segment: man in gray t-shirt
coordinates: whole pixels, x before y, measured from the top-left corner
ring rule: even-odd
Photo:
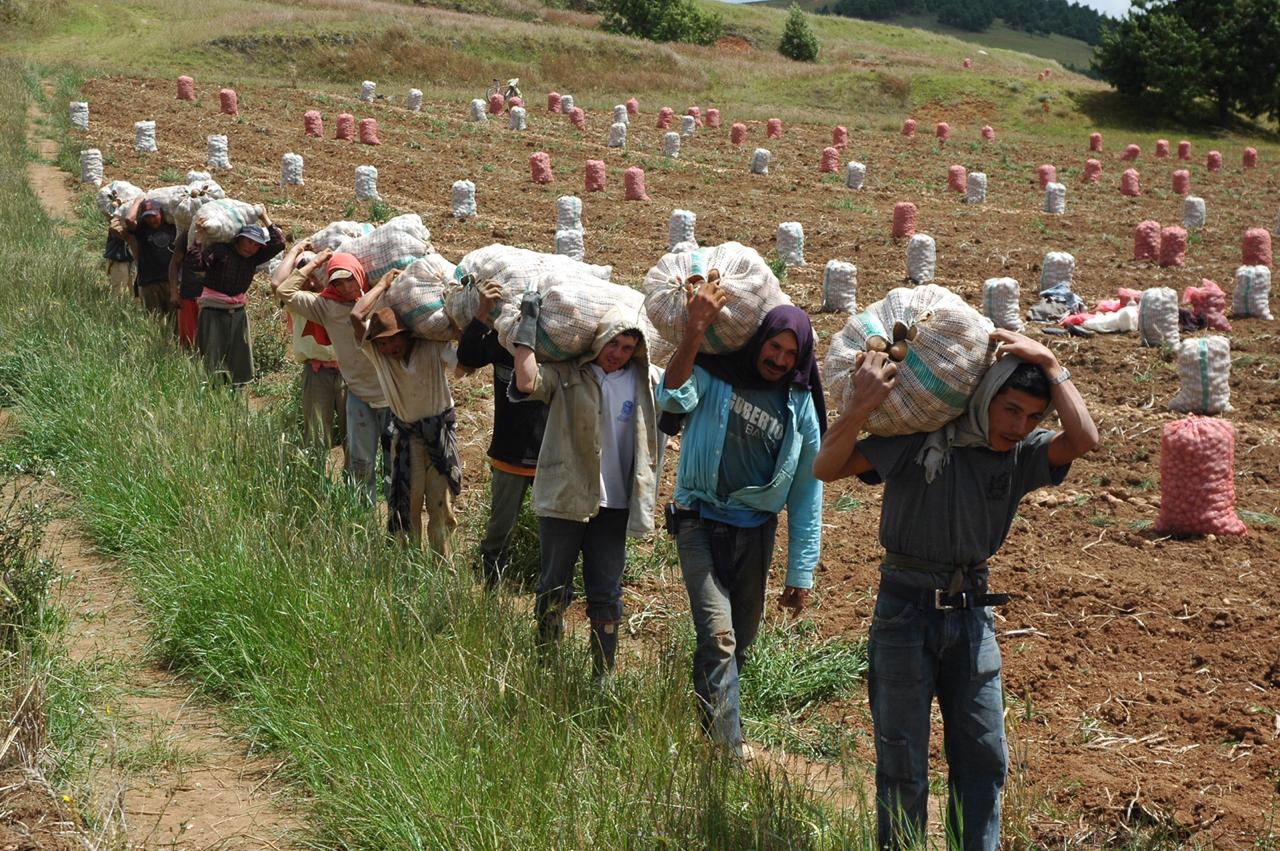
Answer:
[[[935,694],[942,714],[949,777],[948,834],[967,851],[993,851],[999,844],[1000,797],[1007,766],[999,656],[990,607],[1007,601],[1007,595],[988,594],[986,562],[1004,543],[1021,498],[1034,489],[1063,482],[1072,462],[1098,446],[1098,432],[1069,374],[1048,348],[1018,333],[994,331],[998,359],[981,382],[964,415],[934,434],[858,438],[867,419],[894,387],[898,366],[879,353],[868,353],[854,378],[853,404],[828,432],[814,464],[814,475],[827,482],[856,475],[868,484],[885,484],[879,539],[886,551],[870,634],[868,683],[876,746],[877,817],[880,848],[895,849],[914,844],[926,831],[930,710]],[[1040,421],[1055,407],[1063,427],[1061,433],[1038,428]]]

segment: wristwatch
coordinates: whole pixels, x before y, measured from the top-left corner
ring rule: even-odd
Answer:
[[[1065,367],[1060,367],[1060,371],[1057,377],[1049,380],[1050,387],[1062,384],[1071,379],[1071,374],[1069,369]]]

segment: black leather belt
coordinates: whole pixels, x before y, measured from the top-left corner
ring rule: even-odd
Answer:
[[[1002,593],[994,594],[971,590],[950,594],[939,588],[932,589],[915,587],[888,579],[882,579],[879,586],[880,591],[927,609],[946,610],[968,609],[1004,605],[1010,601],[1010,595]]]

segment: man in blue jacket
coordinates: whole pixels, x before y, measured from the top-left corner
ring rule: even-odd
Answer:
[[[703,725],[710,738],[741,758],[743,752],[738,678],[762,618],[779,512],[788,508],[789,562],[780,604],[798,615],[806,607],[820,550],[822,485],[811,472],[826,424],[810,321],[801,309],[786,304],[769,312],[744,350],[726,355],[699,354],[705,333],[726,302],[726,294],[712,278],[690,294],[687,326],[657,393],[657,402],[666,413],[687,416],[674,499],[668,510],[668,526],[675,536],[696,632],[693,679]]]

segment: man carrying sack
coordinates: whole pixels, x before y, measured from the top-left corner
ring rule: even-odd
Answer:
[[[868,484],[885,483],[879,538],[885,549],[870,635],[868,684],[876,748],[876,795],[879,844],[884,849],[911,847],[923,839],[927,824],[928,765],[931,703],[936,694],[941,711],[949,772],[948,837],[968,851],[993,851],[999,843],[1001,793],[1007,768],[999,653],[990,606],[1005,604],[1009,595],[989,593],[987,561],[1003,545],[1022,497],[1036,488],[1062,483],[1073,461],[1098,447],[1099,434],[1069,373],[1048,348],[1016,332],[996,330],[997,360],[987,371],[963,415],[934,433],[857,439],[867,419],[893,389],[898,368],[884,353],[868,352],[854,376],[853,403],[828,432],[814,465],[815,476],[828,482],[856,475]],[[1037,427],[1052,408],[1057,408],[1062,432]]]
[[[522,298],[520,319],[514,335],[514,380],[510,395],[513,401],[533,400],[548,404],[548,416],[533,488],[535,512],[539,517],[540,571],[535,605],[540,645],[546,649],[561,638],[563,614],[573,597],[573,573],[580,554],[590,623],[593,679],[605,685],[615,666],[618,632],[623,613],[622,590],[626,536],[644,537],[652,533],[659,458],[653,394],[643,336],[633,312],[614,308],[599,321],[591,349],[573,361],[537,364],[535,352],[541,303],[539,293],[529,292]]]
[[[417,338],[403,325],[391,307],[377,308],[378,303],[399,272],[393,269],[362,297],[351,310],[350,321],[365,354],[371,360],[390,407],[391,456],[388,474],[388,532],[415,545],[422,545],[422,512],[427,511],[427,540],[430,551],[447,560],[451,555],[451,536],[457,524],[452,502],[461,491],[462,469],[456,434],[456,416],[445,370],[444,355],[450,344]]]
[[[502,288],[498,282],[488,281],[481,290],[477,317],[464,330],[458,346],[458,362],[467,369],[479,369],[488,365],[493,366],[493,431],[487,454],[491,469],[490,514],[480,546],[484,581],[490,587],[496,586],[508,566],[510,537],[518,521],[525,495],[535,479],[537,459],[542,443],[547,417],[547,405],[537,402],[513,403],[508,395],[514,368],[513,356],[499,342],[497,332],[487,324],[495,305],[501,302]]]
[[[770,309],[744,349],[728,355],[698,354],[708,328],[727,301],[726,293],[711,279],[689,295],[687,326],[658,390],[657,403],[666,412],[687,417],[673,502],[667,509],[668,528],[675,537],[697,637],[692,678],[703,725],[711,740],[741,758],[744,750],[740,716],[739,677],[762,618],[779,512],[788,509],[788,571],[779,604],[798,615],[807,605],[820,550],[822,487],[811,472],[825,426],[825,410],[808,315],[790,304]]]

